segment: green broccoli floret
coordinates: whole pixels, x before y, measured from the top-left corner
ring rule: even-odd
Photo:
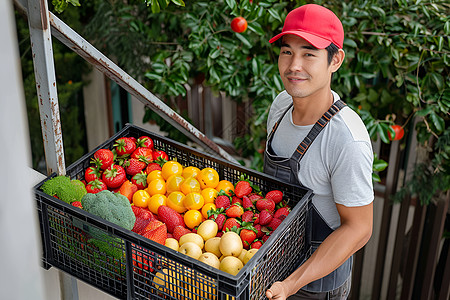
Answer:
[[[55,196],[61,200],[65,202],[70,204],[75,201],[80,201],[85,194],[87,194],[86,188],[82,182],[78,180],[72,180],[66,176],[61,175],[52,178],[48,180],[43,184],[41,188],[43,192],[51,196]]]
[[[95,194],[89,193],[83,196],[81,200],[83,209],[89,212],[113,223],[126,229],[131,230],[134,226],[136,218],[133,212],[128,198],[118,193],[114,193],[108,190],[105,190]]]

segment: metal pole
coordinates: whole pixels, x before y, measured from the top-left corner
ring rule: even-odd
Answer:
[[[49,19],[49,12],[46,0],[28,0],[28,19],[36,82],[39,105],[41,124],[47,168],[47,172],[49,175],[55,172],[59,175],[65,175],[65,165],[63,143],[58,100],[55,71],[53,58],[52,41]],[[78,299],[78,294],[77,283],[75,278],[63,272],[59,272],[61,296],[63,300],[74,300]]]

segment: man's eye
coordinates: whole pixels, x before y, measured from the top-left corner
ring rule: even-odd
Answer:
[[[290,51],[286,50],[282,51],[283,55],[284,54],[290,55],[292,53]]]
[[[310,57],[314,57],[314,54],[308,53],[306,53],[305,56]]]

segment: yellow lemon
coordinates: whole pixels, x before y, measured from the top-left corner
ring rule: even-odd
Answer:
[[[204,200],[200,193],[195,192],[191,192],[186,195],[183,201],[184,206],[189,210],[198,210],[202,208],[204,204]]]
[[[169,194],[166,201],[166,205],[174,210],[179,213],[184,213],[187,209],[184,205],[183,201],[185,197],[185,195],[181,192],[177,191]]]
[[[147,175],[147,184],[148,184],[152,181],[156,179],[163,179],[162,174],[160,170],[155,170],[151,172]]]
[[[180,187],[180,191],[184,193],[186,195],[192,192],[201,192],[200,184],[196,179],[192,177],[188,177],[181,183]]]
[[[199,182],[202,189],[207,188],[216,188],[219,182],[219,176],[216,170],[212,168],[207,167],[207,168],[202,169],[198,175],[197,174],[197,179]]]
[[[202,221],[203,220],[201,212],[197,210],[188,210],[184,215],[184,221],[187,227],[191,229],[193,229],[199,225]]]
[[[207,219],[208,219],[208,211],[210,210],[214,210],[216,209],[216,205],[213,203],[205,203],[201,210],[201,212],[204,218]]]
[[[166,180],[171,176],[173,175],[177,175],[181,176],[183,169],[182,165],[176,161],[168,161],[162,166],[162,170],[161,170],[163,178]]]
[[[185,178],[194,177],[194,178],[200,173],[200,169],[196,167],[191,166],[187,166],[189,167],[184,168],[182,172],[182,176]]]
[[[161,194],[156,194],[152,196],[149,198],[148,208],[152,213],[157,214],[158,212],[158,208],[162,205],[166,205],[166,196]]]
[[[163,196],[166,192],[166,184],[164,180],[162,179],[155,179],[149,183],[147,188],[145,189],[151,197],[152,196],[156,194],[163,194]]]
[[[180,186],[184,180],[185,179],[181,176],[177,175],[173,175],[169,177],[166,182],[166,189],[168,194],[169,194],[176,191],[180,191]]]
[[[201,191],[201,195],[203,196],[205,203],[214,203],[216,198],[218,194],[218,192],[216,189],[210,188],[206,188]]]

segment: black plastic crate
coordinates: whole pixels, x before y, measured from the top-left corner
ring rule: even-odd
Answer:
[[[37,202],[42,238],[44,267],[54,266],[118,298],[125,299],[265,299],[265,291],[273,282],[286,278],[308,255],[310,247],[307,238],[307,225],[312,195],[312,190],[285,183],[264,174],[209,155],[177,142],[129,124],[108,140],[67,168],[66,174],[73,179],[83,179],[85,169],[88,167],[95,151],[101,148],[111,148],[117,138],[127,136],[138,137],[145,134],[154,140],[154,147],[167,153],[170,159],[176,159],[183,165],[195,166],[199,168],[212,167],[218,171],[220,178],[236,183],[242,175],[246,175],[250,181],[258,185],[263,193],[276,189],[283,191],[284,196],[293,210],[260,249],[235,277],[145,238],[137,234],[63,202],[42,192],[39,188],[49,177],[34,187]],[[152,282],[159,277],[159,287]],[[161,272],[166,272],[163,277]]]

